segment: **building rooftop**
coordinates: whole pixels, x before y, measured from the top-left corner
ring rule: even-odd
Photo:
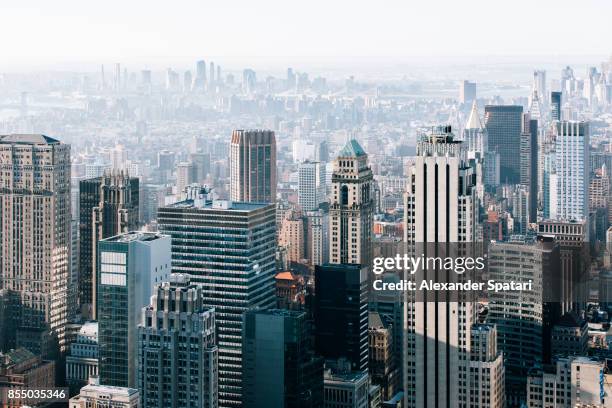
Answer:
[[[273,204],[268,203],[246,202],[236,202],[228,200],[218,200],[210,201],[187,199],[189,200],[183,200],[167,206],[167,208],[183,208],[187,209],[192,208],[198,209],[215,210],[249,211],[260,209]]]
[[[98,333],[98,322],[94,321],[86,321],[82,326],[79,332],[79,334],[89,337],[96,337],[97,339]]]
[[[58,144],[62,143],[58,140],[42,134],[10,134],[8,135],[0,135],[0,144],[29,144],[40,145]]]
[[[107,238],[101,241],[108,242],[126,242],[139,241],[144,242],[153,241],[167,236],[156,232],[133,231]]]
[[[133,388],[122,387],[103,385],[90,384],[81,388],[81,395],[85,392],[98,393],[110,394],[114,396],[121,396],[128,397],[138,393],[139,392],[137,389]]]
[[[356,139],[350,139],[340,151],[338,154],[338,158],[343,157],[354,158],[368,155]]]
[[[0,353],[0,365],[7,367],[21,364],[36,357],[36,355],[30,351],[25,348],[21,347],[21,348],[11,350],[5,353]]]

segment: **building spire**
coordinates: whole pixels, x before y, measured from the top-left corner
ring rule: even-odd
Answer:
[[[465,129],[483,129],[483,127],[479,116],[478,109],[476,101],[473,101],[471,110]]]

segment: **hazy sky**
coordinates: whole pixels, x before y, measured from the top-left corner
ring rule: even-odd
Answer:
[[[0,32],[1,44],[0,71],[11,66],[33,63],[67,61],[89,61],[112,58],[125,62],[164,57],[190,58],[195,56],[238,57],[381,57],[503,55],[607,55],[612,53],[612,0],[359,0],[202,0],[198,1],[172,0],[114,0],[94,1],[72,0],[2,0],[0,7]]]

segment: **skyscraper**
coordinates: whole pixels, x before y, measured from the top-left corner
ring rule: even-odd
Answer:
[[[417,144],[417,157],[409,172],[410,183],[404,198],[404,239],[407,253],[413,253],[418,246],[428,251],[443,251],[448,254],[455,254],[457,242],[474,242],[476,221],[476,200],[473,182],[474,169],[468,165],[462,143],[454,139],[450,126],[433,127],[430,133],[422,136]],[[404,386],[406,404],[411,407],[436,406],[461,406],[467,399],[467,383],[457,379],[468,378],[470,330],[472,323],[473,303],[461,297],[450,301],[427,301],[408,298],[405,303],[406,332],[404,342]]]
[[[203,304],[202,288],[192,283],[187,275],[171,274],[167,281],[157,284],[154,290],[150,305],[143,308],[137,337],[138,345],[138,387],[145,408],[167,407],[169,403],[176,407],[195,407],[216,408],[218,404],[218,349],[215,338],[216,330],[214,309]]]
[[[463,131],[463,142],[464,146],[467,151],[467,158],[474,161],[476,166],[477,182],[490,190],[492,190],[500,184],[500,159],[498,153],[489,149],[488,134],[486,129],[481,122],[476,101],[473,101],[472,108],[468,120]]]
[[[502,183],[515,184],[520,183],[520,143],[522,128],[522,116],[523,110],[522,106],[502,105],[487,105],[485,108],[485,124],[488,134],[489,150],[497,152],[500,156],[500,177]]]
[[[128,175],[122,172],[113,172],[98,178],[83,180],[79,183],[79,232],[80,240],[79,253],[80,257],[79,266],[79,297],[82,313],[89,317],[95,317],[95,299],[97,255],[97,244],[99,240],[137,229],[139,217],[139,179]]]
[[[219,352],[219,407],[239,406],[242,398],[242,312],[253,307],[269,308],[275,305],[275,269],[276,233],[275,204],[217,201],[210,202],[198,197],[158,209],[158,223],[160,231],[172,236],[172,272],[189,275],[192,283],[202,286],[205,305],[215,307]]]
[[[130,232],[101,240],[98,245],[99,255],[96,292],[99,334],[99,375],[101,384],[122,387],[136,387],[137,363],[138,325],[142,308],[148,304],[155,284],[164,280],[170,275],[171,262],[170,255],[170,237],[157,233]]]
[[[334,163],[332,178],[332,192],[330,200],[330,263],[347,264],[359,264],[368,267],[371,261],[372,251],[373,219],[374,204],[373,175],[371,168],[369,167],[367,154],[355,139],[350,139],[339,153]]]
[[[465,104],[470,104],[476,100],[476,86],[477,86],[475,82],[471,82],[467,80],[463,80],[461,84],[460,89],[460,94],[459,99],[460,103]]]
[[[562,96],[562,92],[558,92],[555,91],[551,92],[551,120],[554,121],[560,121],[562,117],[561,118]]]
[[[538,178],[537,174],[538,162],[538,121],[531,118],[531,114],[523,114],[523,130],[521,134],[520,149],[520,184],[525,188],[528,193],[528,222],[533,223],[537,222],[537,212]]]
[[[320,203],[321,203],[326,199],[325,192],[325,168],[323,164],[319,162],[314,162],[306,161],[299,164],[298,171],[298,201],[302,211],[313,211],[318,209]]]
[[[313,408],[323,406],[323,360],[314,354],[306,312],[275,309],[268,310],[251,310],[244,313],[243,344],[243,408],[291,407],[300,408]]]
[[[368,367],[368,309],[367,280],[368,268],[355,264],[328,264],[315,267],[315,284],[316,292],[314,309],[315,329],[315,340],[317,353],[327,360],[347,359],[352,371],[365,371]]]
[[[276,201],[276,190],[277,186],[276,171],[276,142],[274,132],[269,130],[234,130],[231,137],[230,154],[230,192],[231,200],[236,201],[251,202],[272,203]]]
[[[0,257],[0,290],[7,289],[11,294],[6,297],[15,298],[18,315],[11,314],[10,318],[15,320],[16,333],[9,333],[10,337],[16,334],[18,346],[24,346],[36,354],[50,355],[58,349],[64,349],[64,337],[68,314],[71,219],[70,164],[70,146],[50,137],[40,134],[0,135],[0,180],[1,184],[0,209],[1,252]],[[21,339],[28,344],[19,344]]]
[[[489,245],[489,278],[501,282],[532,282],[532,289],[515,292],[501,291],[493,291],[489,293],[489,323],[496,325],[498,336],[498,346],[504,354],[507,402],[511,406],[517,406],[526,398],[526,378],[529,371],[535,364],[550,363],[550,335],[553,326],[560,313],[559,303],[551,303],[556,293],[560,293],[561,279],[555,276],[559,270],[559,247],[552,237],[541,237],[537,241],[522,236],[511,242],[494,242]]]
[[[589,124],[585,122],[564,121],[555,123],[554,127],[556,139],[555,150],[557,182],[557,210],[556,215],[559,220],[578,221],[585,220],[588,216],[588,191],[590,171],[589,156],[590,143],[589,138]]]
[[[475,377],[475,381],[471,381],[470,388],[470,395],[474,400],[472,406],[483,408],[501,408],[505,407],[505,374],[503,362],[503,353],[497,349],[497,331],[494,325],[476,324],[472,327],[471,334],[470,375]]]

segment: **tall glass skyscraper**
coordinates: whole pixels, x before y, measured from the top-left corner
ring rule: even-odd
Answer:
[[[143,307],[149,304],[154,285],[166,279],[170,274],[170,237],[155,233],[131,232],[101,240],[98,245],[97,307],[98,313],[99,368],[100,384],[122,387],[136,387],[137,349],[137,329]]]
[[[487,105],[485,108],[485,126],[488,133],[488,140],[489,150],[497,152],[500,156],[500,178],[502,183],[517,184],[520,182],[520,143],[522,128],[522,116],[523,110],[522,106],[504,105]]]
[[[275,280],[276,224],[274,204],[221,201],[207,201],[199,196],[158,209],[158,223],[160,231],[172,236],[172,272],[189,275],[192,283],[202,286],[204,305],[215,307],[219,352],[219,407],[240,407],[242,397],[242,313],[253,307],[269,308],[275,305]]]

